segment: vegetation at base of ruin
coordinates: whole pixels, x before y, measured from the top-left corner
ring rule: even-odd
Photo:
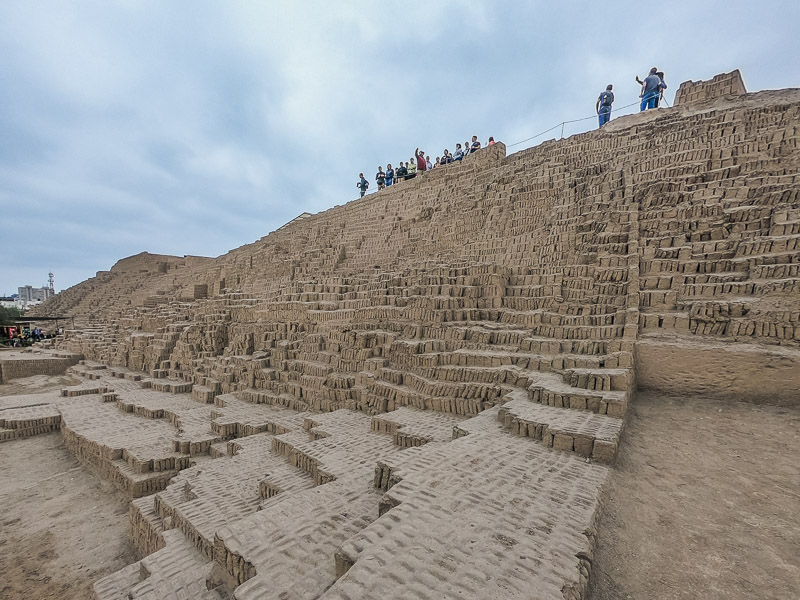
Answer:
[[[16,307],[0,307],[0,326],[10,325],[14,323],[17,319],[21,318],[24,314],[22,310]]]

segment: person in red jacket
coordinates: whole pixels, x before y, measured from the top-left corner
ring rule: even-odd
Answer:
[[[415,156],[417,164],[417,172],[421,174],[427,170],[427,162],[425,158],[424,152],[421,152],[418,147],[415,151]]]

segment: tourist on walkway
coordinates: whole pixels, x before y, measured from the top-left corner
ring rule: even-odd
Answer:
[[[396,170],[396,176],[395,181],[398,183],[405,180],[408,174],[408,170],[401,160],[400,165]]]
[[[656,101],[656,107],[660,106],[661,101],[663,101],[664,91],[667,87],[667,85],[664,80],[664,72],[660,71],[656,73],[660,80],[659,95]]]
[[[416,177],[417,171],[416,162],[413,157],[410,162],[406,162],[405,165],[407,172],[405,179],[408,180],[412,179]]]
[[[461,143],[457,143],[455,151],[453,157],[455,161],[459,161],[463,159],[464,153],[462,149]]]
[[[470,153],[472,153],[476,152],[481,149],[481,144],[478,140],[477,136],[472,136],[472,142],[470,148]]]
[[[418,147],[415,151],[415,158],[417,171],[422,175],[427,169],[427,163],[424,156],[424,152],[421,152]]]
[[[369,182],[365,179],[363,173],[360,173],[359,176],[360,180],[357,184],[357,186],[360,190],[360,195],[362,198],[365,194],[369,186]]]
[[[375,177],[378,186],[378,190],[381,190],[385,188],[385,183],[386,175],[383,171],[381,166],[379,166],[378,171]]]
[[[385,184],[387,187],[392,186],[394,182],[395,172],[391,164],[387,164],[387,169],[385,175]]]
[[[601,127],[609,121],[614,100],[614,95],[612,91],[613,87],[610,83],[604,92],[601,93],[598,98],[596,104],[596,112],[599,118],[599,127]]]
[[[649,109],[657,108],[658,99],[662,91],[661,87],[663,83],[662,79],[657,75],[658,71],[657,67],[653,67],[648,75],[642,83],[642,89],[640,95],[642,99],[640,107],[640,112]],[[637,82],[641,80],[637,76]]]
[[[429,156],[426,155],[425,159],[426,161],[427,170],[430,171],[433,167],[433,165]]]

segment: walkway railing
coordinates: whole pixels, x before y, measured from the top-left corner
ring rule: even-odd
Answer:
[[[521,145],[534,140],[551,132],[560,128],[560,139],[564,139],[565,129],[566,125],[576,123],[593,120],[597,123],[598,115],[594,115],[581,118],[563,121],[541,132],[517,142],[506,144],[506,148],[510,148]],[[621,107],[612,109],[611,116],[611,120],[637,113],[641,104],[641,98],[638,101]],[[379,191],[377,187],[366,191],[365,196],[373,194]],[[670,106],[665,97],[660,100],[668,107]],[[585,133],[587,130],[573,132],[572,134]],[[635,106],[637,110],[629,110]],[[621,110],[626,112],[621,114]],[[481,150],[486,149],[484,146]],[[393,186],[398,184],[397,181]]]

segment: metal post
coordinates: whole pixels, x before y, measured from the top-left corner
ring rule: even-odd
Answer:
[[[565,122],[562,122],[561,127],[561,139],[563,139],[564,135],[564,128]]]

